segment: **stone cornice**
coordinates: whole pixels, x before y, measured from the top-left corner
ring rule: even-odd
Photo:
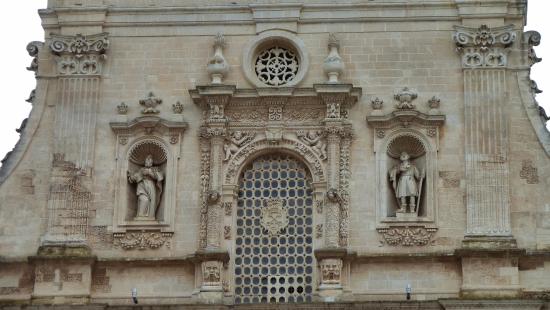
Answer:
[[[113,131],[119,133],[124,133],[128,131],[132,131],[138,128],[150,128],[159,129],[163,131],[174,131],[183,132],[188,126],[187,122],[181,121],[182,122],[169,121],[156,116],[142,116],[134,119],[128,122],[111,122],[110,125]]]
[[[522,4],[516,5],[506,0],[489,0],[484,2],[483,6],[486,10],[470,10],[471,4],[467,1],[458,4],[450,1],[418,2],[397,2],[363,3],[357,4],[345,3],[307,4],[299,5],[287,4],[251,5],[211,6],[176,6],[132,8],[99,6],[95,7],[59,7],[38,11],[43,20],[50,19],[44,25],[45,29],[63,26],[78,26],[87,23],[77,20],[68,21],[59,19],[58,15],[93,13],[97,14],[106,13],[105,20],[96,24],[106,27],[134,27],[138,26],[195,25],[246,25],[267,22],[276,18],[277,22],[294,22],[301,24],[332,22],[354,23],[359,22],[391,21],[400,22],[445,20],[450,21],[459,21],[464,18],[504,18],[509,19],[524,18],[525,13]],[[151,19],[150,15],[164,15],[163,22],[156,19]],[[219,14],[225,15],[229,18],[219,19]],[[284,16],[278,16],[278,12],[285,12]],[[404,8],[408,12],[404,17],[403,13]],[[330,12],[329,17],[323,12]]]
[[[417,124],[425,126],[433,126],[438,127],[444,124],[446,119],[445,115],[430,115],[420,112],[416,110],[397,110],[385,115],[371,115],[367,116],[367,122],[370,126],[378,128],[390,128],[396,125],[401,124],[405,125],[412,124]]]
[[[332,94],[344,96],[347,104],[351,105],[355,103],[362,94],[362,90],[358,87],[354,87],[350,84],[316,84],[309,88],[286,87],[274,88],[237,89],[234,85],[219,85],[197,86],[197,88],[189,91],[194,103],[203,107],[206,103],[207,97],[213,97],[228,96],[231,98],[230,103],[258,98],[263,99],[263,103],[268,104],[271,98],[317,98],[323,95]]]

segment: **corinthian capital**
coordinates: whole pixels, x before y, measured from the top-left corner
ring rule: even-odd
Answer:
[[[105,58],[105,54],[109,46],[109,41],[106,33],[85,36],[80,34],[73,36],[53,35],[49,46],[52,52],[57,56],[58,72],[63,75],[97,75],[101,74],[102,65]]]
[[[452,37],[457,47],[457,51],[462,55],[462,61],[463,67],[471,68],[472,67],[505,67],[507,64],[508,47],[512,45],[516,38],[516,33],[513,29],[514,25],[509,25],[501,27],[490,28],[486,25],[482,25],[478,28],[458,26],[454,26],[455,32]]]

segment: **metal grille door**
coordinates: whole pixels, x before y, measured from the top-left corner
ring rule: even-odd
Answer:
[[[236,248],[235,265],[235,303],[275,303],[311,301],[313,278],[313,218],[311,178],[305,166],[292,157],[284,155],[269,155],[257,159],[243,171],[240,179],[237,212]]]

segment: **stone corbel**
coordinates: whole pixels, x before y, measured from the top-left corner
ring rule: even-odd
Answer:
[[[539,45],[541,40],[541,36],[539,32],[535,31],[527,31],[523,33],[523,39],[522,41],[523,45],[523,49],[527,51],[527,53],[528,65],[531,66],[543,60],[537,56],[535,52],[534,47]]]
[[[327,302],[333,302],[342,295],[345,285],[349,278],[349,263],[350,253],[348,253],[346,249],[342,248],[335,249],[331,248],[316,249],[314,253],[318,262],[320,274],[319,295]]]
[[[335,83],[331,84],[317,84],[313,85],[315,91],[326,106],[326,120],[336,120],[347,119],[349,108],[355,104],[361,95],[361,88],[354,87],[350,84],[339,84]]]
[[[44,42],[36,41],[31,41],[26,47],[26,49],[29,55],[29,56],[33,57],[33,59],[29,67],[26,68],[27,70],[35,72],[35,76],[38,72],[38,54],[43,47],[44,46]]]
[[[199,86],[194,90],[189,91],[192,98],[195,104],[199,105],[206,115],[206,120],[207,124],[218,123],[226,124],[227,120],[225,113],[225,107],[230,101],[237,88],[233,85],[214,84],[209,86]]]
[[[208,251],[198,251],[193,255],[192,260],[195,264],[195,272],[196,286],[198,289],[199,298],[204,300],[221,302],[225,288],[224,287],[227,282],[225,273],[229,259],[229,255],[228,251],[214,250]]]
[[[106,58],[105,54],[109,47],[108,33],[102,33],[98,34],[85,36],[81,34],[73,36],[68,36],[52,34],[49,46],[52,52],[56,55],[57,66],[59,74],[64,75],[101,75],[103,63]]]

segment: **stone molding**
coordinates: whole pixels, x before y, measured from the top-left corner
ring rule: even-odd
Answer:
[[[102,33],[98,34],[84,36],[81,33],[74,36],[68,36],[53,34],[51,36],[51,41],[49,45],[51,51],[56,55],[58,73],[61,75],[101,75],[103,63],[106,58],[105,54],[109,47],[108,33]]]
[[[464,68],[475,68],[486,67],[493,68],[506,67],[508,64],[508,54],[510,51],[509,47],[513,44],[516,38],[516,32],[513,30],[515,25],[510,25],[499,27],[490,28],[484,24],[477,28],[458,26],[454,26],[455,32],[453,35],[453,39],[457,47],[457,51],[462,55],[462,64]]]

